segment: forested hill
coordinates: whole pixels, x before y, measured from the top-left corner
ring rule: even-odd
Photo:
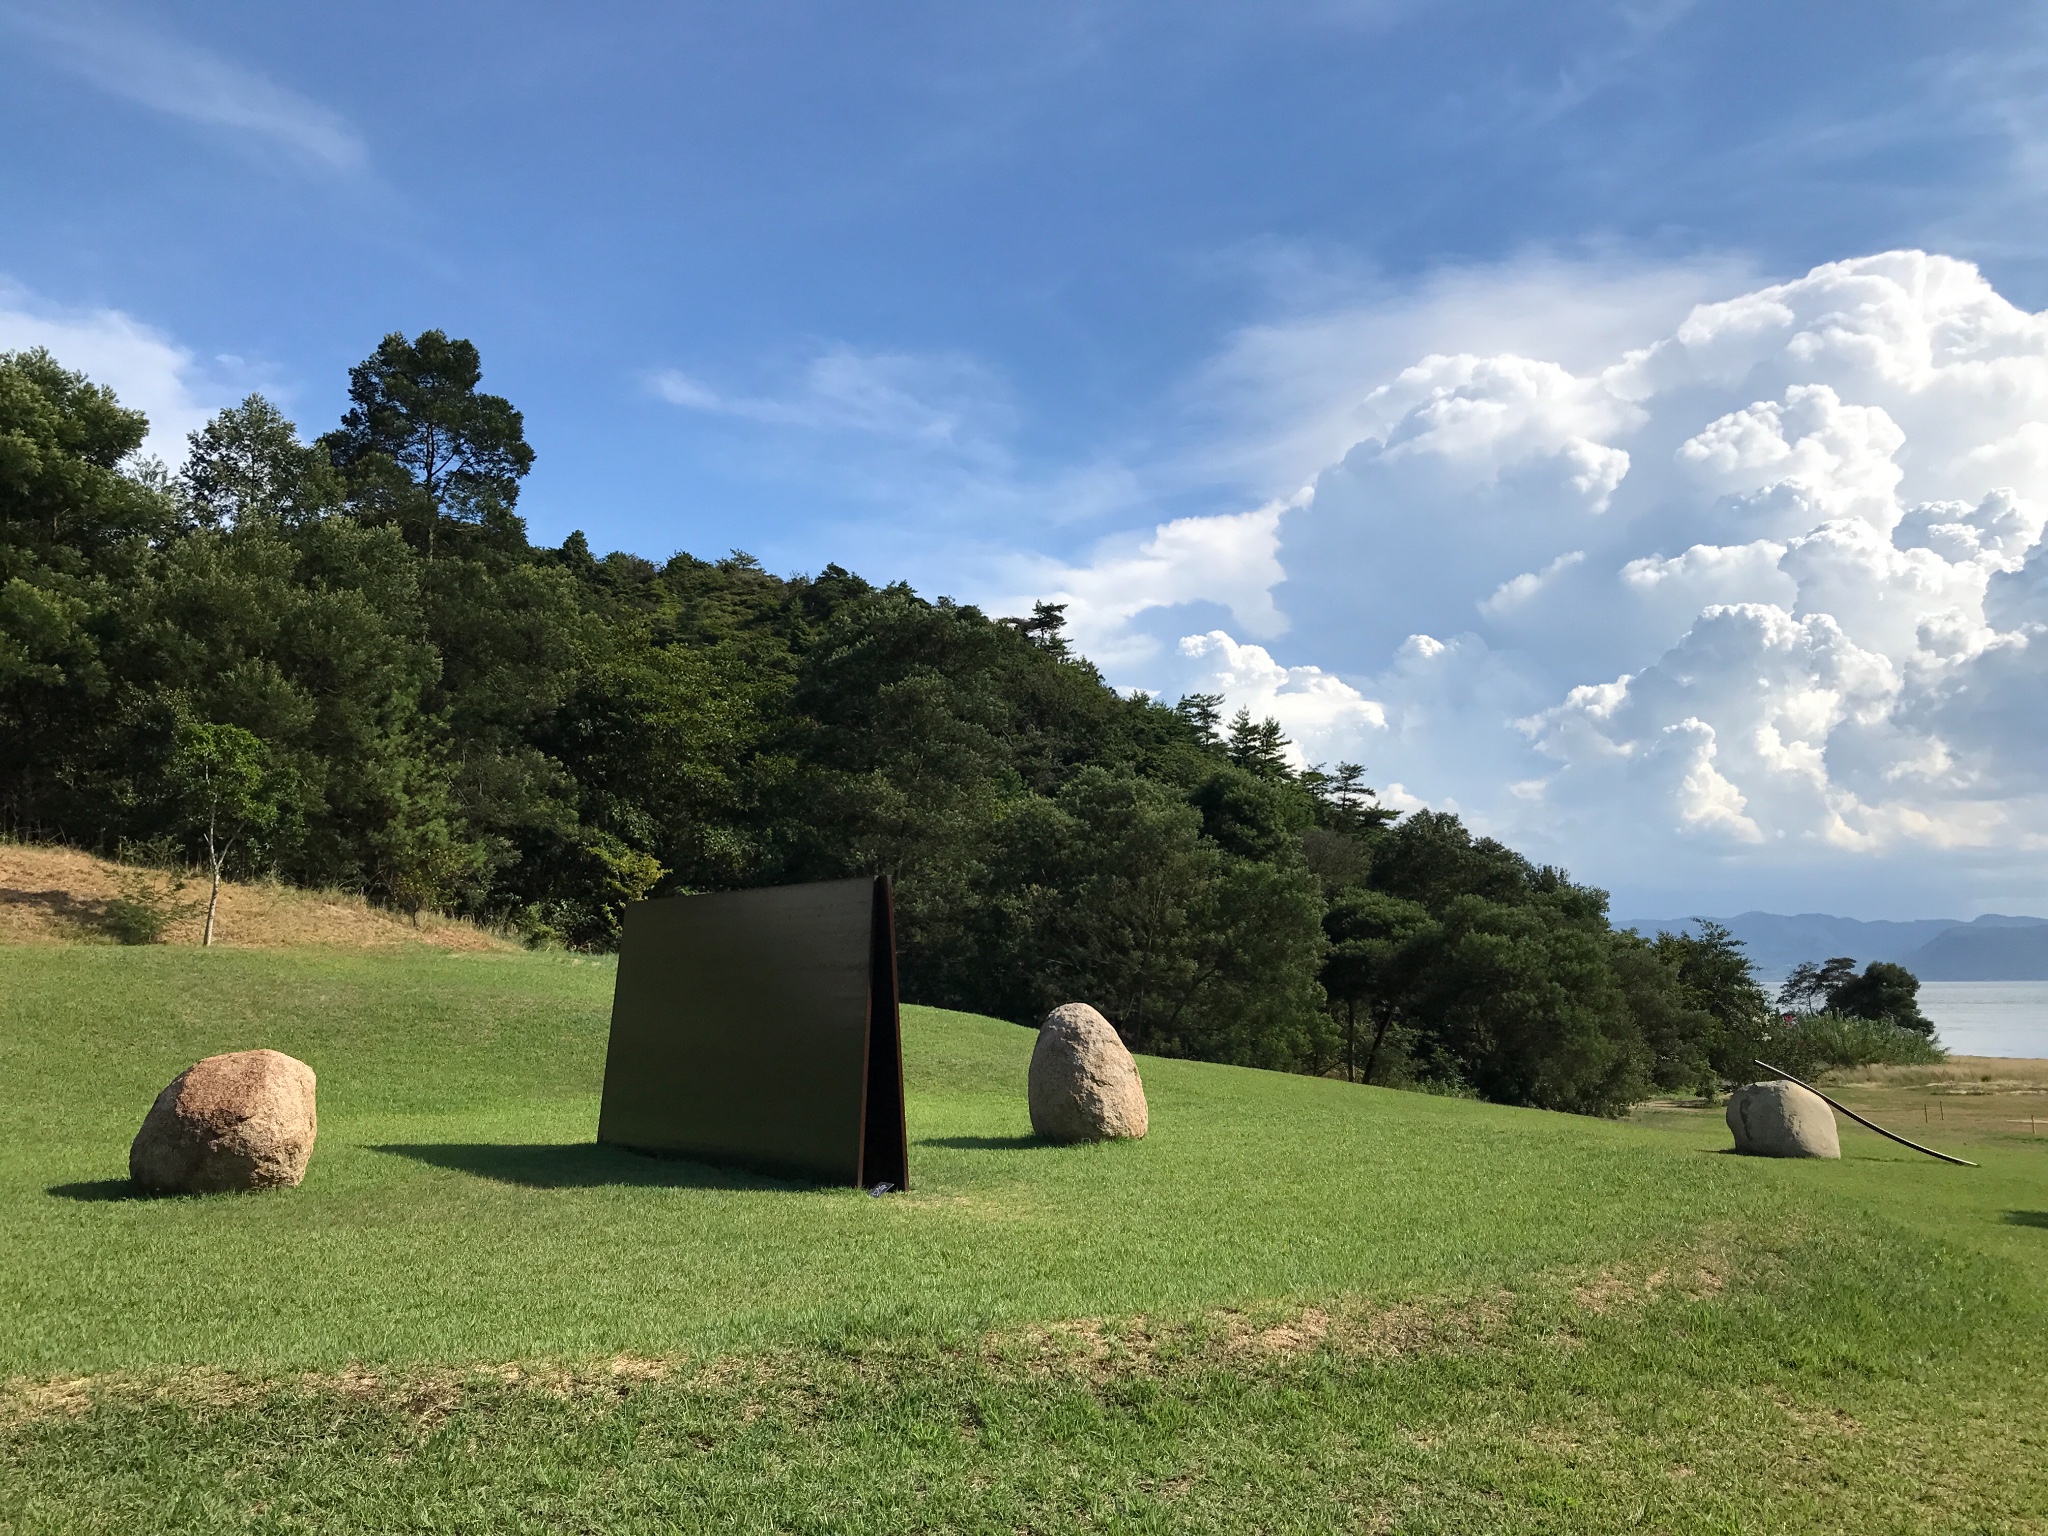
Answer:
[[[1434,813],[1397,820],[1376,805],[1357,768],[1302,769],[1272,721],[1219,721],[1215,698],[1124,698],[1064,644],[1058,608],[1005,619],[828,566],[815,576],[776,577],[750,558],[595,556],[579,533],[553,549],[531,546],[515,507],[532,456],[517,409],[484,391],[475,348],[435,333],[389,337],[350,375],[350,411],[311,444],[259,396],[208,423],[176,476],[136,459],[144,418],[42,352],[0,357],[0,812],[12,836],[192,859],[212,851],[233,871],[356,889],[400,909],[457,911],[577,946],[611,945],[622,904],[643,896],[885,871],[896,876],[907,995],[1022,1020],[1072,997],[1096,1001],[1136,1047],[1242,1063],[1427,1083],[1513,1102],[1608,1113],[1657,1088],[1691,1088],[1740,1069],[1769,1016],[1737,949],[1715,934],[1647,940],[1609,929],[1605,896]]]

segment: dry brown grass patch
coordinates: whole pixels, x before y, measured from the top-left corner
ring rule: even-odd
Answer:
[[[280,1396],[341,1398],[373,1406],[418,1425],[437,1424],[478,1393],[535,1392],[561,1399],[618,1397],[660,1382],[710,1396],[739,1399],[746,1423],[771,1410],[802,1420],[849,1384],[892,1380],[919,1366],[949,1359],[1006,1379],[1067,1380],[1090,1388],[1140,1376],[1159,1379],[1221,1369],[1260,1370],[1318,1356],[1363,1363],[1495,1347],[1506,1338],[1521,1307],[1516,1293],[1502,1290],[1478,1297],[1413,1299],[1392,1303],[1347,1298],[1319,1305],[1212,1309],[1185,1320],[1083,1318],[1000,1328],[958,1343],[876,1340],[839,1352],[787,1346],[701,1357],[626,1353],[580,1361],[534,1360],[453,1367],[347,1369],[271,1376],[202,1369],[0,1381],[0,1428],[86,1412],[96,1404],[168,1402],[217,1407],[257,1407]],[[1543,1296],[1571,1297],[1582,1310],[1604,1316],[1673,1295],[1703,1300],[1724,1290],[1726,1265],[1712,1253],[1540,1281]]]
[[[619,1395],[637,1386],[665,1382],[744,1399],[742,1418],[750,1422],[773,1404],[799,1416],[830,1390],[831,1378],[890,1378],[912,1359],[940,1355],[971,1358],[991,1371],[1101,1383],[1123,1377],[1284,1362],[1320,1352],[1374,1360],[1483,1343],[1505,1330],[1513,1297],[1504,1292],[1478,1300],[1300,1308],[1253,1313],[1221,1308],[1188,1322],[1162,1323],[1146,1318],[1070,1320],[991,1332],[969,1346],[879,1342],[829,1358],[789,1348],[697,1358],[630,1353],[579,1362],[541,1360],[454,1367],[374,1369],[362,1367],[274,1376],[198,1369],[0,1381],[0,1428],[86,1412],[96,1404],[167,1402],[209,1407],[256,1407],[278,1396],[334,1397],[374,1406],[421,1425],[437,1424],[477,1391],[532,1391],[563,1399]]]
[[[142,869],[59,846],[0,842],[0,943],[108,942],[106,919],[111,902],[139,891],[177,914],[165,929],[165,943],[196,946],[201,941],[207,883],[202,877]],[[216,945],[247,948],[327,947],[385,949],[425,946],[458,951],[508,951],[519,946],[464,921],[423,914],[417,922],[345,893],[307,891],[277,884],[226,882],[222,886],[215,930]]]
[[[2048,1092],[2048,1060],[1997,1057],[1951,1056],[1947,1061],[1931,1065],[1875,1065],[1829,1073],[1824,1081],[1830,1084],[1884,1088],[1915,1088],[1928,1091],[1971,1094],[1995,1092]]]
[[[0,1383],[0,1428],[11,1428],[18,1424],[54,1417],[77,1417],[88,1411],[94,1400],[93,1377],[62,1377],[41,1381],[21,1379]]]
[[[1862,1435],[1865,1427],[1858,1419],[1846,1412],[1828,1405],[1800,1401],[1781,1391],[1774,1390],[1769,1395],[1786,1417],[1805,1435],[1842,1438]]]
[[[1214,1309],[1189,1322],[1163,1322],[1142,1316],[1122,1320],[1080,1319],[994,1332],[984,1337],[979,1354],[991,1367],[1021,1369],[1038,1376],[1073,1375],[1100,1381],[1131,1374],[1157,1375],[1181,1369],[1255,1365],[1289,1361],[1318,1352],[1356,1359],[1390,1359],[1430,1350],[1449,1350],[1485,1343],[1506,1329],[1514,1297],[1504,1290],[1492,1296],[1461,1301],[1425,1300],[1382,1305],[1358,1301],[1284,1309]]]
[[[1697,1300],[1720,1293],[1725,1287],[1726,1279],[1718,1265],[1703,1259],[1686,1264],[1645,1269],[1640,1266],[1616,1266],[1604,1270],[1587,1282],[1574,1288],[1574,1297],[1582,1308],[1601,1317],[1617,1311],[1641,1309],[1665,1293]]]

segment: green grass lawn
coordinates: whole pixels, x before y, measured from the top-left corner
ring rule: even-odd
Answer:
[[[1023,1101],[1028,1032],[967,1015],[905,1010],[913,1190],[877,1200],[632,1156],[593,1146],[612,971],[606,963],[550,957],[16,947],[0,957],[0,1531],[607,1531],[2048,1530],[2048,1148],[2015,1135],[1968,1140],[1980,1170],[1947,1168],[1846,1126],[1840,1165],[1735,1159],[1718,1124],[1616,1124],[1199,1064],[1142,1060],[1154,1131],[1142,1144],[1057,1149],[1032,1142]],[[156,1090],[200,1055],[263,1044],[303,1057],[320,1073],[321,1136],[303,1188],[257,1196],[143,1201],[126,1195],[126,1146]]]

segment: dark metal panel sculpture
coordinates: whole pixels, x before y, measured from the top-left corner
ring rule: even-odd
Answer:
[[[626,909],[598,1135],[599,1141],[837,1184],[908,1186],[892,895],[884,876],[643,902]]]

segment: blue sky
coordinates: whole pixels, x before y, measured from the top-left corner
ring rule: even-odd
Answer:
[[[1432,546],[1401,521],[1456,518],[1409,483],[1372,491],[1401,416],[1373,426],[1359,403],[1431,353],[1537,357],[1584,378],[1676,329],[1694,304],[1753,294],[1824,264],[1914,247],[1972,264],[1992,297],[2022,314],[2048,307],[2048,40],[2038,8],[2007,4],[1247,4],[132,6],[0,4],[1,345],[53,338],[177,426],[258,387],[314,432],[339,416],[346,371],[386,330],[443,327],[482,348],[489,386],[521,405],[540,457],[522,505],[537,540],[584,528],[599,548],[755,552],[783,571],[840,563],[995,605],[1061,595],[1115,681],[1158,688],[1217,685],[1280,713],[1314,755],[1359,755],[1416,803],[1449,803],[1645,903],[1858,904],[1867,916],[2041,899],[1993,847],[2034,824],[2032,802],[1983,759],[1951,798],[2002,807],[2003,833],[1836,832],[1758,816],[1773,792],[1731,780],[1752,809],[1687,821],[1665,789],[1643,788],[1639,813],[1676,856],[1639,857],[1526,785],[1569,785],[1576,764],[1534,721],[1577,689],[1646,674],[1689,630],[1643,621],[1627,650],[1536,641],[1511,625],[1491,566],[1436,588],[1395,580],[1375,550],[1457,565],[1461,540]],[[1639,535],[1595,546],[1535,494],[1526,597],[1559,572],[1678,557],[1687,547],[1642,492],[1645,432],[1660,455],[1747,400],[1743,379],[1682,382],[1645,416],[1558,431],[1636,460],[1616,495]],[[1470,631],[1493,680],[1400,694],[1406,632],[1452,648]],[[1368,487],[1345,535],[1329,532],[1343,482]],[[1774,855],[1781,830],[1816,853]]]

